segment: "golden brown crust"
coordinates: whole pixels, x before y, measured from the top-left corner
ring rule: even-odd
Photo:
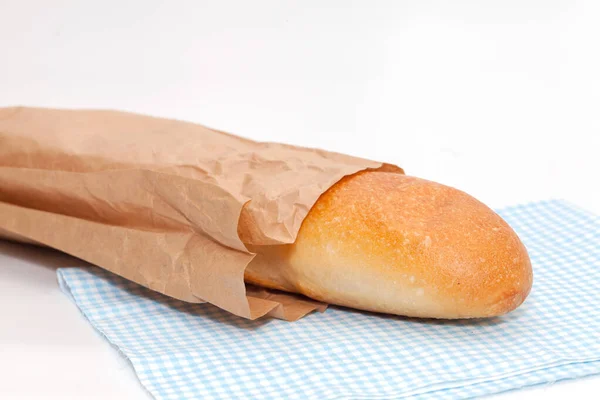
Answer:
[[[257,262],[249,266],[246,278],[252,282],[299,292],[322,301],[374,311],[421,317],[450,318],[486,317],[504,314],[521,304],[529,292],[532,282],[531,265],[525,248],[513,230],[493,211],[472,197],[458,190],[432,182],[399,174],[367,171],[344,178],[321,196],[304,221],[294,245],[258,248]]]

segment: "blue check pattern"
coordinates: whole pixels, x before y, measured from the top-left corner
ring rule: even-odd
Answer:
[[[97,268],[64,268],[57,272],[62,291],[69,295],[92,325],[130,360],[142,384],[156,399],[392,399],[409,397],[419,399],[458,399],[475,397],[529,386],[600,373],[600,221],[597,217],[563,201],[553,200],[505,208],[499,212],[519,234],[529,251],[534,267],[534,286],[530,296],[522,307],[504,317],[477,321],[442,321],[409,319],[331,307],[324,314],[313,314],[293,323],[272,319],[251,321],[236,317],[208,304],[189,304],[165,297]]]

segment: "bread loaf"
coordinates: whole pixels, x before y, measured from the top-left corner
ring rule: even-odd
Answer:
[[[476,199],[456,189],[422,179],[394,173],[366,171],[342,179],[320,197],[305,219],[295,242],[289,245],[263,246],[247,246],[258,254],[246,269],[245,281],[261,286],[299,293],[324,302],[370,311],[416,317],[439,318],[470,318],[498,316],[519,307],[529,293],[532,283],[532,269],[526,249],[516,234],[502,218]]]

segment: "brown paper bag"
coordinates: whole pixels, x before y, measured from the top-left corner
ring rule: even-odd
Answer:
[[[323,310],[325,305],[301,296],[244,286],[244,268],[254,258],[244,244],[281,244],[293,242],[306,215],[319,196],[342,177],[369,168],[402,171],[397,167],[326,151],[272,143],[259,143],[191,123],[112,111],[90,110],[57,110],[19,107],[0,109],[0,235],[49,246],[85,260],[158,292],[187,302],[208,302],[244,318],[255,319],[266,314],[292,321],[316,309]],[[244,219],[245,230],[237,234],[240,217]]]

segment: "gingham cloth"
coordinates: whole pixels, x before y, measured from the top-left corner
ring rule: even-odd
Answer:
[[[64,292],[70,296],[94,327],[122,352],[131,362],[142,384],[156,399],[282,399],[382,399],[411,397],[425,399],[469,398],[537,384],[600,373],[600,222],[598,218],[567,203],[554,200],[507,208],[499,212],[516,230],[528,248],[534,267],[534,285],[531,294],[522,307],[504,317],[485,320],[441,321],[408,319],[331,307],[323,314],[313,314],[293,323],[273,319],[250,321],[228,314],[213,306],[188,304],[162,296],[97,268],[68,268],[58,270],[59,281]]]

